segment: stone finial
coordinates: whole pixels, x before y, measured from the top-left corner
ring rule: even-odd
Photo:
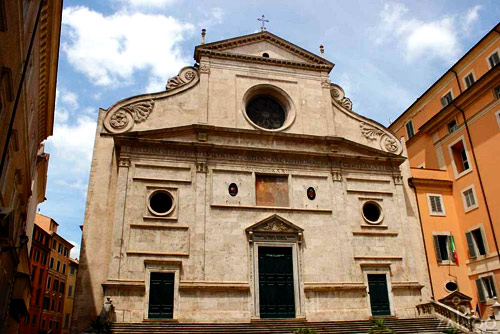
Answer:
[[[202,29],[201,34],[201,44],[205,44],[206,29]]]
[[[321,43],[319,47],[321,56],[324,57],[324,47]]]

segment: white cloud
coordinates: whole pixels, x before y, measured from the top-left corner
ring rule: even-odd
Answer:
[[[221,24],[223,22],[223,18],[225,13],[223,9],[218,7],[214,7],[209,10],[204,12],[204,19],[201,20],[198,24],[198,26],[202,28],[206,28],[217,24]]]
[[[60,92],[58,91],[59,98],[62,100],[60,101],[64,103],[69,106],[67,107],[74,108],[78,108],[78,96],[73,92],[65,90],[63,90]]]
[[[178,2],[178,0],[121,0],[126,3],[133,7],[149,8],[153,7],[154,8],[158,8],[163,7],[174,4],[176,2]]]
[[[424,21],[414,18],[407,18],[409,11],[407,7],[400,3],[386,3],[380,14],[380,24],[375,30],[377,34],[375,41],[379,44],[386,43],[392,40],[396,40],[402,50],[405,59],[409,62],[419,61],[436,58],[449,62],[453,62],[461,52],[459,40],[460,35],[466,32],[467,28],[478,19],[480,6],[476,6],[468,10],[464,20],[463,15],[447,16],[436,20]]]
[[[63,23],[67,32],[63,39],[62,48],[72,66],[78,71],[86,75],[95,85],[117,87],[133,83],[133,75],[140,70],[148,71],[148,76],[151,82],[161,81],[165,84],[168,78],[178,73],[180,69],[188,64],[188,59],[183,57],[179,44],[188,35],[193,33],[193,25],[179,22],[174,18],[156,14],[149,14],[120,12],[107,16],[85,7],[67,7],[63,13]]]

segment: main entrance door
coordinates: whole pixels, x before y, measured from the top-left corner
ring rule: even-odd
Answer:
[[[293,273],[292,247],[258,247],[259,271],[259,291],[260,313],[261,318],[295,318],[295,305]]]
[[[386,278],[386,274],[368,274],[368,280],[370,299],[371,308],[373,316],[383,316],[390,315],[390,307],[388,293]]]
[[[164,273],[152,272],[150,278],[149,306],[148,317],[151,318],[165,318],[169,319],[173,318],[174,285],[174,273]]]

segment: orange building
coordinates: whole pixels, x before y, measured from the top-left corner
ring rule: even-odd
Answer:
[[[51,218],[40,214],[36,214],[35,221],[36,230],[44,231],[48,236],[44,241],[43,245],[48,249],[48,254],[46,262],[41,261],[44,265],[44,277],[40,283],[41,293],[35,292],[36,298],[32,299],[30,311],[30,315],[22,326],[22,333],[49,333],[60,334],[63,327],[65,305],[66,298],[70,292],[73,293],[73,288],[68,289],[68,280],[71,280],[70,259],[70,251],[73,245],[57,234],[58,224]],[[32,247],[33,258],[32,269],[36,262],[36,249]],[[35,235],[39,236],[40,232]]]
[[[389,128],[405,141],[412,174],[410,185],[415,188],[424,237],[433,292],[435,300],[450,302],[450,295],[457,297],[450,306],[466,312],[469,305],[475,310],[478,304],[483,319],[491,315],[490,307],[499,293],[500,275],[500,181],[498,176],[500,157],[500,23],[488,33],[411,105]]]

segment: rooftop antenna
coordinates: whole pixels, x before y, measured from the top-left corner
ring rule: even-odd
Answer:
[[[265,20],[265,16],[263,14],[262,17],[257,19],[257,20],[262,22],[261,31],[265,31],[267,30],[265,26],[265,23],[270,21],[266,19]]]
[[[205,44],[206,29],[202,29],[201,34],[201,44]]]

